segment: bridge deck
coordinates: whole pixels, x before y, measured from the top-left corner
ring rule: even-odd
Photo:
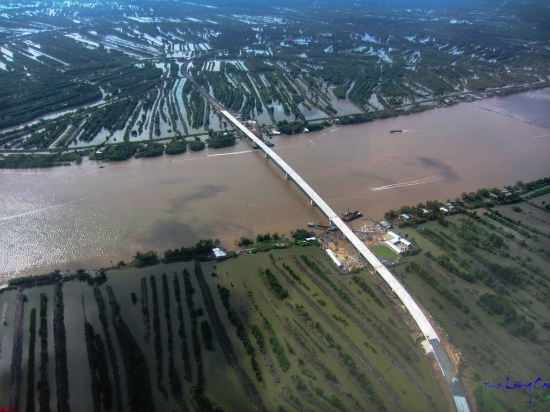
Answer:
[[[249,130],[228,112],[223,109],[222,114],[251,139],[292,179],[323,212],[328,218],[343,234],[365,258],[381,277],[386,281],[401,300],[416,321],[422,332],[428,340],[438,338],[436,333],[424,314],[416,303],[405,289],[389,271],[352,231],[343,221],[326,203],[283,159],[260,140]]]
[[[258,145],[261,150],[286,173],[288,178],[294,181],[313,202],[355,247],[374,269],[387,283],[402,302],[417,324],[429,343],[435,355],[443,374],[450,386],[457,410],[464,412],[469,412],[464,392],[459,382],[455,377],[454,371],[434,329],[418,305],[406,290],[392,274],[353,232],[345,223],[326,203],[285,161],[226,110],[220,112],[242,132]]]

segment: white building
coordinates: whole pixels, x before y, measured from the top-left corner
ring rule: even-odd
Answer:
[[[342,268],[343,266],[343,265],[339,260],[331,249],[326,249],[326,252],[328,255],[333,261],[337,266],[337,267]]]
[[[391,239],[384,242],[387,246],[398,254],[402,253],[404,250],[408,250],[412,245],[411,242],[392,231],[388,231],[387,234]]]
[[[387,221],[381,221],[378,223],[381,228],[385,230],[391,229],[391,224]]]
[[[222,250],[219,248],[215,248],[211,250],[214,254],[216,260],[222,260],[227,258],[227,254]]]

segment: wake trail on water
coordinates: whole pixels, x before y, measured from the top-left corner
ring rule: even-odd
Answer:
[[[242,151],[227,153],[219,154],[215,154],[207,155],[207,157],[225,156],[232,155],[248,153],[251,153],[255,151],[253,150],[245,150],[247,151]]]
[[[543,137],[549,137],[550,135],[550,134],[543,134],[545,135],[533,136],[528,139],[535,139]]]
[[[90,196],[88,196],[66,202],[61,203],[38,209],[14,215],[4,217],[0,218],[0,221],[3,221],[17,218],[22,217],[29,215],[38,213],[55,208],[62,206],[68,205],[86,200],[95,197],[108,194],[113,192],[117,192],[120,190],[116,189],[117,190],[113,190],[105,192]],[[133,185],[126,188],[131,188],[137,185]]]
[[[436,182],[436,181],[441,180],[441,178],[434,176],[430,177],[423,179],[393,184],[379,187],[375,188],[372,188],[371,191],[375,191],[386,190],[397,188],[417,185]]]
[[[31,211],[15,215],[0,218],[0,221],[3,221],[21,217],[28,215],[33,214],[47,210],[60,206],[62,205],[54,205],[48,207]]]

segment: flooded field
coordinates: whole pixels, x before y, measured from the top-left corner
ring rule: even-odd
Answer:
[[[324,218],[276,168],[243,141],[235,147],[152,159],[134,159],[125,162],[104,164],[86,161],[77,166],[38,170],[0,170],[0,235],[4,241],[0,247],[0,277],[7,278],[23,273],[39,273],[57,268],[68,269],[105,267],[122,259],[129,261],[137,250],[162,250],[192,244],[201,238],[219,238],[224,248],[233,248],[235,239],[267,232],[287,233],[312,221],[324,223]],[[548,129],[538,126],[543,120],[530,118],[528,124],[522,111],[521,119],[503,115],[521,111],[525,100],[532,101],[532,93],[475,102],[413,115],[352,126],[334,126],[316,133],[274,137],[275,149],[325,200],[335,211],[360,210],[366,218],[380,219],[387,210],[432,199],[444,200],[481,187],[500,187],[521,180],[528,181],[549,175],[550,138]],[[538,104],[549,103],[548,90],[537,91]],[[500,109],[506,99],[513,99],[513,105]],[[403,129],[403,133],[388,133],[395,129]]]
[[[333,410],[356,410],[371,407],[381,410],[447,410],[451,404],[442,382],[433,376],[438,370],[433,355],[426,356],[417,338],[418,332],[401,308],[374,276],[366,272],[343,276],[332,267],[329,259],[320,249],[295,247],[244,256],[221,263],[211,262],[196,266],[193,262],[109,271],[105,281],[96,286],[74,279],[62,281],[66,351],[55,356],[59,343],[54,337],[59,317],[54,313],[56,285],[36,286],[27,283],[22,291],[10,290],[0,293],[0,307],[8,306],[0,364],[0,404],[24,411],[31,402],[42,407],[48,402],[54,410],[59,401],[58,392],[67,389],[71,410],[88,411],[120,405],[126,411],[138,402],[152,410],[186,410],[213,403],[227,410]],[[37,310],[36,320],[41,332],[43,318],[48,328],[45,348],[42,344],[43,333],[39,332],[34,345],[30,345],[30,311]],[[68,384],[66,388],[59,384],[56,368],[64,356],[68,364]],[[23,315],[19,330],[14,319],[16,295],[23,292]],[[20,363],[12,361],[12,351],[19,351],[15,336],[21,337],[23,357]],[[21,386],[11,380],[12,365],[21,372]],[[41,294],[47,296],[47,309],[42,315]],[[45,388],[49,388],[49,402],[44,400]],[[9,395],[18,388],[19,398]]]
[[[500,206],[488,209],[478,208],[476,217],[459,214],[445,218],[445,221],[431,221],[413,228],[409,227],[398,229],[400,233],[414,240],[423,253],[407,258],[405,262],[392,269],[411,293],[420,301],[438,327],[438,332],[446,345],[449,340],[455,349],[448,351],[461,362],[461,377],[470,399],[476,399],[477,405],[492,405],[497,410],[505,407],[515,411],[547,409],[546,390],[520,391],[485,389],[483,383],[505,382],[507,377],[512,381],[534,382],[538,377],[547,375],[550,356],[549,309],[550,281],[550,221],[548,213],[524,202],[515,205]]]

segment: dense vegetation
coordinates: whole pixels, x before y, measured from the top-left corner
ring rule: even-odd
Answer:
[[[164,252],[164,257],[163,262],[168,263],[182,261],[188,261],[194,259],[199,259],[204,258],[211,254],[214,247],[214,241],[210,239],[203,240],[202,239],[193,246],[189,247],[183,247],[175,250],[169,249]]]
[[[357,276],[353,275],[353,281],[358,284],[360,288],[368,294],[380,307],[384,308],[385,306],[382,301],[378,297],[372,288],[362,279]]]
[[[116,301],[112,289],[107,286],[107,291],[112,311],[113,324],[118,341],[120,345],[123,362],[127,380],[127,386],[129,406],[130,410],[141,411],[151,411],[154,407],[152,393],[151,382],[146,360],[140,348],[127,325],[122,318],[120,312],[120,307]],[[104,306],[103,299],[99,292],[96,296],[98,306]]]
[[[266,269],[264,273],[267,279],[271,289],[275,294],[278,298],[282,300],[288,297],[288,291],[283,288],[279,282],[274,274],[268,269]]]
[[[46,294],[42,293],[40,295],[40,324],[38,334],[40,338],[40,375],[37,387],[39,394],[39,407],[41,411],[50,411],[50,391],[48,379],[48,365],[49,361],[48,350],[48,334],[47,311],[47,306],[48,300]]]
[[[152,296],[153,318],[154,344],[156,363],[157,385],[158,389],[167,400],[168,395],[164,384],[163,361],[162,340],[160,328],[159,305],[156,284],[156,277],[151,274],[150,279],[151,292]]]
[[[122,392],[120,382],[120,375],[114,347],[112,340],[111,334],[109,329],[105,304],[99,288],[95,286],[93,291],[98,311],[98,315],[106,342],[107,346],[107,352],[109,356],[114,383],[114,390],[116,397],[116,406],[117,410],[121,410],[123,405],[122,400]],[[110,396],[105,393],[103,396],[103,401]]]
[[[167,275],[163,272],[161,276],[162,282],[164,308],[164,312],[167,329],[168,357],[168,373],[170,389],[179,406],[184,409],[186,408],[184,398],[183,400],[182,383],[175,366],[174,361],[174,347],[172,325],[170,306],[170,291],[169,291]]]
[[[199,139],[197,139],[190,141],[188,144],[189,149],[192,151],[200,151],[204,149],[206,145],[204,142]]]
[[[82,159],[80,154],[72,152],[65,153],[55,153],[46,155],[32,154],[14,154],[0,158],[0,168],[12,169],[25,168],[43,168],[59,166],[65,166],[69,165],[73,162],[79,163]]]
[[[56,270],[58,271],[51,272],[47,274],[39,275],[34,275],[11,278],[8,282],[8,286],[20,286],[32,284],[52,283],[61,279],[60,271]]]
[[[467,314],[469,311],[468,306],[464,306],[460,298],[459,298],[447,288],[445,287],[438,281],[432,276],[423,268],[415,262],[411,262],[410,267],[411,270],[416,273],[431,286],[439,292],[455,306],[458,308],[464,310]]]
[[[164,152],[165,148],[163,144],[157,143],[150,143],[144,146],[140,146],[137,150],[135,157],[137,158],[146,157],[144,158],[161,156]]]
[[[66,336],[64,318],[64,312],[63,291],[62,289],[63,283],[59,282],[54,285],[54,313],[53,324],[56,372],[57,406],[57,411],[70,411],[69,402],[69,386],[67,361]]]
[[[209,324],[208,321],[202,321],[201,324],[201,329],[204,343],[207,350],[212,351],[214,350],[212,329]]]
[[[453,208],[447,213],[435,212],[443,203],[432,200],[414,207],[405,207],[387,213],[394,224],[403,227],[409,235],[420,236],[419,243],[424,251],[407,257],[393,269],[423,303],[439,327],[461,351],[464,371],[462,377],[468,385],[475,387],[475,399],[478,409],[482,412],[505,409],[522,412],[521,402],[483,386],[484,381],[498,381],[506,370],[512,370],[513,379],[539,372],[540,361],[538,347],[541,341],[549,338],[550,322],[547,315],[550,304],[549,274],[547,269],[548,251],[545,238],[550,231],[545,215],[544,200],[533,203],[532,193],[547,195],[548,178],[526,183],[522,182],[503,188],[483,188],[463,195],[451,202]],[[544,411],[544,397],[533,391],[531,409]],[[424,215],[421,208],[429,208],[436,217]],[[423,282],[411,279],[410,273],[418,274]],[[398,213],[406,213],[410,219],[401,219]],[[520,367],[512,366],[512,361],[521,363]]]
[[[482,294],[479,299],[479,303],[483,309],[493,316],[497,317],[499,323],[508,329],[512,335],[523,336],[534,342],[537,338],[537,334],[534,328],[534,323],[526,320],[524,315],[519,316],[511,303],[504,297],[491,294]]]
[[[192,380],[191,365],[190,361],[189,352],[185,330],[183,313],[181,299],[180,289],[178,277],[175,273],[174,275],[173,282],[176,301],[177,305],[178,329],[178,335],[180,338],[181,344],[180,346],[184,368],[184,379],[189,382],[193,381]]]
[[[139,147],[136,143],[125,142],[119,144],[106,146],[103,152],[94,154],[92,157],[93,159],[107,161],[121,161],[126,160],[130,158],[135,155]]]
[[[95,333],[92,325],[86,321],[84,322],[86,346],[88,355],[88,363],[92,385],[91,389],[94,406],[94,411],[111,410],[112,406],[112,388],[108,370],[107,355],[100,335]]]
[[[286,355],[284,348],[279,339],[275,331],[271,325],[266,318],[263,318],[263,325],[267,332],[269,341],[273,351],[276,356],[277,361],[283,372],[287,372],[291,365]]]
[[[218,284],[218,291],[223,305],[227,312],[227,315],[231,323],[236,329],[238,338],[240,339],[249,355],[254,356],[255,352],[253,345],[249,338],[243,323],[235,310],[231,306],[229,301],[230,293],[228,289],[222,286],[221,288]]]
[[[136,252],[136,254],[134,257],[133,263],[138,267],[142,267],[154,265],[160,262],[159,261],[159,260],[156,252],[151,250],[147,252]]]
[[[35,409],[35,394],[34,396],[35,382],[34,376],[35,368],[35,355],[36,333],[36,308],[32,308],[30,314],[29,337],[28,367],[27,378],[27,399],[26,410],[29,412],[33,412]]]
[[[173,155],[180,154],[186,152],[187,148],[187,142],[184,140],[180,140],[174,139],[166,145],[165,149],[165,153],[168,155]]]
[[[212,133],[208,140],[208,148],[222,148],[231,146],[235,145],[236,141],[235,135],[233,133],[223,132],[216,133]]]
[[[268,123],[277,125],[282,133],[290,134],[318,130],[331,123],[354,124],[473,100],[477,96],[503,95],[550,86],[545,72],[550,55],[545,43],[549,30],[543,23],[548,10],[536,3],[507,4],[503,13],[494,13],[493,5],[476,3],[475,20],[461,4],[420,5],[415,10],[403,5],[378,4],[375,14],[358,3],[340,4],[336,10],[330,2],[318,3],[313,21],[309,3],[295,3],[291,12],[268,5],[253,5],[258,15],[268,20],[249,21],[225,3],[212,10],[192,3],[177,11],[157,2],[149,8],[138,4],[134,12],[154,13],[158,20],[153,31],[149,22],[132,20],[133,26],[113,28],[114,22],[126,18],[126,9],[100,5],[92,12],[71,3],[62,3],[54,17],[46,4],[33,7],[33,15],[47,22],[38,33],[23,7],[11,10],[12,21],[6,29],[0,77],[3,94],[0,99],[0,147],[18,151],[53,148],[68,149],[109,144],[103,153],[91,154],[92,158],[114,162],[136,155],[146,157],[161,155],[162,147],[151,139],[178,139],[165,147],[168,154],[182,153],[184,138],[211,130],[209,147],[225,147],[234,143],[231,130],[224,134],[228,122],[217,121],[207,100],[196,84],[243,120],[255,119],[260,127]],[[0,167],[43,167],[65,164],[68,160],[17,158],[0,162]],[[81,33],[76,23],[59,17],[85,13],[89,30]],[[202,150],[206,143],[195,140],[189,143],[190,150]],[[17,30],[27,30],[33,37],[23,40]],[[145,146],[134,142],[149,141]],[[498,28],[506,25],[506,33]]]
[[[184,283],[187,307],[189,311],[191,319],[191,324],[193,348],[193,352],[197,369],[197,376],[196,385],[191,388],[192,401],[194,408],[201,410],[217,410],[217,406],[211,402],[209,398],[204,395],[206,380],[201,348],[198,331],[198,323],[197,319],[199,311],[194,309],[193,295],[195,290],[192,286],[189,273],[187,269],[184,269],[183,274]]]
[[[332,292],[333,287],[340,287],[352,299],[367,301],[355,287],[353,292],[340,285],[324,254],[314,248],[301,249],[307,256],[312,269],[306,269],[305,261],[292,257],[293,249],[274,250],[270,253],[245,256],[223,262],[195,263],[195,278],[187,270],[193,263],[176,263],[166,267],[180,273],[172,275],[173,287],[162,267],[139,269],[133,266],[109,271],[101,285],[90,282],[84,270],[63,279],[64,302],[80,302],[72,308],[80,313],[77,330],[67,317],[67,349],[74,347],[72,340],[79,337],[83,351],[73,352],[67,360],[70,371],[76,361],[90,386],[77,402],[85,402],[94,410],[118,410],[120,401],[130,410],[150,410],[164,403],[172,410],[233,410],[235,405],[254,404],[257,410],[267,412],[267,402],[286,405],[288,410],[318,409],[355,410],[361,405],[374,405],[365,378],[358,370],[361,364],[368,379],[379,381],[377,373],[345,334],[354,334],[364,350],[363,340],[386,362],[395,358],[393,345],[380,342],[378,327],[396,328],[397,318],[391,325],[371,312],[364,313],[376,327],[367,329],[341,306],[340,297]],[[165,395],[152,374],[157,366],[157,335],[161,338]],[[271,285],[265,274],[267,268],[275,277],[278,285],[289,293],[282,302],[270,292]],[[147,325],[143,318],[145,295],[152,302],[144,308],[151,319],[153,335],[149,344],[146,335]],[[121,372],[122,392],[117,391],[116,362],[125,366]],[[204,277],[200,266],[210,269],[216,266],[212,276]],[[261,234],[260,240],[270,242],[278,235]],[[108,316],[103,293],[107,293],[112,311]],[[225,388],[230,381],[233,388],[230,396],[217,388]],[[317,271],[333,279],[330,287]],[[54,286],[37,284],[42,288],[54,291]],[[210,291],[217,283],[219,292],[212,295]],[[50,375],[56,366],[50,363],[47,370]],[[178,323],[178,334],[173,328],[172,320]],[[172,291],[176,300],[176,308],[172,307]],[[304,304],[296,308],[296,296]],[[17,292],[8,289],[1,296]],[[73,336],[73,330],[80,331],[80,336]],[[31,304],[36,297],[29,293]],[[183,309],[183,292],[187,304]],[[254,263],[247,266],[241,259]],[[120,306],[114,294],[120,295]],[[214,400],[213,391],[220,391]],[[391,331],[383,331],[392,338]],[[119,344],[121,351],[113,350]],[[192,370],[198,374],[191,378]]]

